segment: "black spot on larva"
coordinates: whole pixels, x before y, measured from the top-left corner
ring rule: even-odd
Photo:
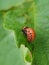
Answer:
[[[32,38],[32,35],[31,36]]]
[[[31,33],[30,32],[30,34],[31,34]]]
[[[32,35],[30,35],[30,39],[32,39]]]

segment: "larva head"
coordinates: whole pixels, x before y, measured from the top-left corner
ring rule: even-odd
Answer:
[[[22,30],[22,31],[26,36],[27,34],[27,28],[29,27],[24,27]]]

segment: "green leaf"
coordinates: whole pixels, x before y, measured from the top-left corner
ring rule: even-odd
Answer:
[[[27,51],[25,58],[27,62],[31,62],[32,60],[32,56],[30,51]]]
[[[0,10],[6,10],[12,7],[15,7],[25,2],[25,0],[0,0]]]
[[[34,46],[34,63],[31,65],[35,65],[33,64],[38,65],[49,65],[49,0],[37,0],[39,1],[35,2],[36,7],[35,11],[36,9],[35,18],[35,24],[36,36],[36,40]]]
[[[48,17],[37,17],[36,22],[37,22],[36,27],[37,28],[36,31],[36,40],[34,46],[35,46],[34,59],[34,63],[37,65],[49,65],[49,21]]]
[[[23,51],[25,50],[22,51],[23,48],[17,48],[16,43],[15,45],[14,32],[12,31],[8,31],[4,29],[3,24],[3,16],[1,12],[0,14],[0,65],[26,65],[25,61],[24,60],[24,55]],[[25,48],[24,47],[24,49],[25,49]]]
[[[15,31],[15,37],[17,37],[15,39],[17,38],[18,44],[17,45],[20,46],[21,44],[25,44],[25,46],[27,46],[30,47],[31,44],[30,45],[28,45],[29,44],[21,29],[22,30],[24,26],[28,26],[28,27],[31,27],[34,28],[34,22],[33,21],[35,20],[33,19],[33,14],[32,11],[30,13],[27,14],[26,12],[28,12],[33,3],[32,1],[31,2],[27,2],[27,4],[25,3],[18,8],[16,8],[17,9],[11,10],[6,13],[5,16],[4,16],[5,18],[4,18],[5,19],[4,26],[5,26],[5,28],[10,29]],[[26,6],[26,10],[25,10],[25,6]],[[30,6],[28,6],[30,4]],[[27,5],[27,6],[26,5]]]
[[[16,36],[15,40],[17,37],[18,45],[19,47],[22,43],[23,44],[28,47],[31,51],[32,53],[33,51],[33,47],[32,49],[34,43],[34,53],[31,54],[34,55],[34,60],[32,61],[32,65],[49,65],[49,0],[34,0],[32,4],[28,7],[27,5],[26,8],[24,6],[27,4],[19,6],[22,8],[19,8],[17,11],[17,9],[7,12],[6,17],[5,15],[5,20],[4,24],[5,28],[10,29],[15,31],[15,38]],[[26,26],[30,27],[34,29],[36,34],[36,38],[35,41],[31,42],[33,43],[28,43],[27,39],[26,38],[22,32],[21,31],[24,26]],[[17,14],[15,13],[18,12]]]

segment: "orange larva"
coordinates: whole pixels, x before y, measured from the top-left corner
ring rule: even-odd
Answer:
[[[32,28],[26,27],[25,26],[22,30],[25,35],[26,35],[28,42],[34,41],[35,37],[35,32]]]

